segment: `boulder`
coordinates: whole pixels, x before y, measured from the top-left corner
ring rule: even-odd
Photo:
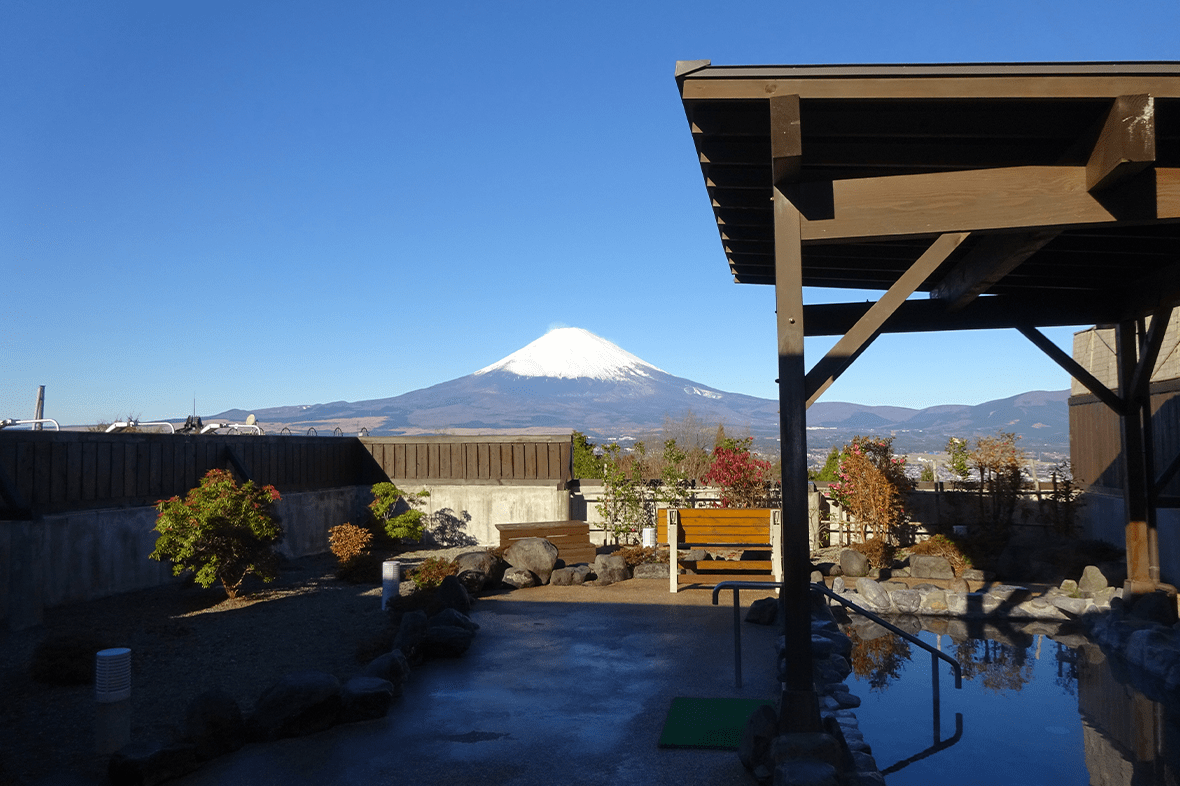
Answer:
[[[917,578],[940,579],[951,579],[955,577],[954,571],[947,559],[943,556],[924,554],[914,554],[909,556],[909,567],[912,576]]]
[[[394,686],[394,695],[401,695],[402,686],[409,679],[411,671],[408,661],[404,653],[399,648],[373,659],[363,670],[362,675],[390,682]]]
[[[763,598],[752,602],[746,614],[745,621],[753,624],[768,625],[773,624],[777,616],[779,601],[774,598]]]
[[[1098,567],[1093,565],[1090,565],[1085,567],[1081,578],[1078,583],[1078,590],[1084,593],[1089,593],[1093,594],[1108,588],[1109,584],[1106,578]]]
[[[543,538],[523,538],[513,542],[511,546],[504,552],[504,559],[512,567],[528,571],[535,575],[540,584],[547,584],[556,566],[558,555],[558,548]]]
[[[504,583],[517,589],[533,587],[538,585],[538,579],[532,572],[522,568],[510,567],[505,572],[502,579]]]
[[[843,549],[840,553],[840,561],[841,575],[852,578],[864,577],[868,574],[869,568],[868,562],[866,557],[858,551],[851,549]]]
[[[777,734],[778,718],[773,706],[761,705],[750,716],[744,728],[738,751],[740,761],[747,770],[754,772],[759,765],[766,766],[769,761],[770,746]]]
[[[341,691],[342,704],[339,723],[348,723],[379,719],[385,717],[396,693],[395,687],[391,682],[374,677],[356,676],[346,682]]]
[[[835,593],[839,595],[844,593],[846,588],[845,578],[840,574],[833,579],[832,590]]]
[[[147,742],[137,743],[133,742],[112,755],[108,763],[108,778],[111,786],[152,786],[181,777],[198,769],[200,765],[196,744],[189,742]]]
[[[428,620],[428,629],[442,625],[456,626],[464,628],[473,632],[479,630],[480,626],[472,620],[466,615],[452,608],[445,608]]]
[[[633,573],[632,578],[639,579],[662,579],[667,580],[669,575],[669,563],[642,563],[633,567]]]
[[[946,594],[944,591],[935,589],[925,593],[922,600],[922,608],[927,611],[932,612],[945,612],[948,608],[946,600]]]
[[[812,759],[785,760],[774,767],[773,782],[774,786],[838,786],[841,782],[836,767],[829,763]]]
[[[502,579],[504,571],[507,566],[505,562],[486,550],[463,553],[456,557],[455,562],[458,567],[458,575],[462,578],[465,573],[473,574],[464,582],[470,591],[478,592],[484,589],[498,585]],[[481,582],[479,588],[471,590],[471,585],[478,578]]]
[[[889,596],[899,613],[906,614],[912,614],[917,612],[921,606],[922,601],[922,597],[921,593],[915,590],[907,589],[902,590],[893,590],[889,592]]]
[[[469,614],[471,607],[471,596],[461,580],[456,576],[452,575],[444,578],[436,591],[436,600],[445,608],[451,608],[465,615]]]
[[[420,655],[419,651],[428,626],[428,619],[426,613],[420,610],[414,610],[403,615],[393,643],[393,649],[400,650],[411,664],[420,662]]]
[[[810,582],[814,584],[824,584],[824,575],[821,571],[817,570],[813,570],[810,575]]]
[[[857,592],[870,605],[870,610],[889,612],[892,608],[892,601],[887,591],[877,582],[868,578],[859,578],[856,583]]]
[[[949,582],[947,586],[947,592],[964,595],[968,594],[970,590],[967,579],[964,577],[960,577]]]
[[[429,657],[458,657],[465,653],[470,647],[475,635],[474,631],[463,627],[451,625],[438,625],[428,629],[423,644],[423,653]]]
[[[186,708],[183,731],[184,739],[195,744],[195,752],[199,759],[208,760],[240,749],[245,741],[245,722],[240,707],[232,695],[220,689],[213,689],[202,693],[192,700]]]
[[[1169,626],[1177,623],[1177,610],[1176,597],[1161,591],[1157,591],[1144,594],[1134,601],[1128,616],[1134,619],[1146,620]]]
[[[332,726],[338,719],[342,704],[340,683],[335,676],[321,672],[309,670],[289,673],[262,694],[247,724],[253,738],[264,741],[287,737],[298,737],[324,730]]]
[[[982,570],[976,569],[964,569],[959,577],[965,581],[985,581],[990,580],[991,574]]]
[[[632,572],[623,557],[618,555],[597,555],[593,570],[597,577],[597,584],[603,586],[626,580],[632,577]]]

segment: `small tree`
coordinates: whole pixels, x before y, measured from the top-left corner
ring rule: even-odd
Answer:
[[[948,455],[947,468],[952,476],[952,483],[959,485],[964,484],[969,478],[971,473],[970,464],[970,453],[967,440],[950,436],[945,449]]]
[[[903,493],[913,488],[913,482],[905,472],[905,458],[894,456],[892,450],[892,438],[879,439],[857,436],[842,452],[838,482],[829,487],[832,497],[854,517],[859,525],[861,541],[867,540],[867,531],[870,526],[880,535],[887,537],[906,520]]]
[[[810,481],[832,483],[839,480],[838,473],[841,456],[841,449],[834,444],[830,449],[823,466],[817,471],[809,470],[808,474]]]
[[[680,509],[689,507],[691,503],[692,479],[689,474],[689,453],[678,446],[675,439],[664,440],[664,448],[661,456],[662,466],[659,489],[656,493],[656,502],[668,508]]]
[[[615,535],[616,539],[632,540],[641,529],[653,520],[646,487],[642,477],[642,457],[624,456],[621,447],[615,443],[604,446],[603,457],[603,490],[601,500],[596,507],[604,522],[605,529]],[[643,449],[642,443],[638,443],[635,448],[642,453]]]
[[[280,521],[272,514],[272,505],[281,498],[274,486],[257,487],[251,480],[239,486],[230,472],[215,469],[208,472],[197,487],[189,491],[183,500],[176,496],[156,503],[158,514],[155,530],[160,533],[150,559],[172,561],[174,576],[192,570],[197,583],[204,587],[220,581],[230,599],[235,598],[246,575],[253,573],[267,583],[277,577],[278,556],[274,549],[284,536]]]
[[[752,508],[766,504],[767,491],[766,485],[770,479],[771,462],[757,458],[751,451],[752,438],[734,440],[721,436],[722,442],[713,450],[713,463],[703,479],[707,483],[720,488],[721,508]]]
[[[1013,433],[999,431],[995,436],[976,438],[976,448],[970,454],[970,460],[979,473],[981,514],[989,519],[997,534],[1005,535],[1013,520],[1024,477],[1023,469],[1024,453],[1015,446],[1020,437]]]
[[[590,442],[586,435],[578,431],[573,431],[573,474],[575,478],[602,478],[602,468],[601,457],[596,453],[594,444]]]
[[[420,541],[425,531],[423,511],[415,509],[430,493],[424,490],[416,492],[404,492],[391,482],[382,482],[374,485],[371,489],[374,499],[368,506],[378,521],[382,522],[387,535],[394,540],[406,539],[413,541]],[[399,503],[404,502],[408,509],[398,513]]]

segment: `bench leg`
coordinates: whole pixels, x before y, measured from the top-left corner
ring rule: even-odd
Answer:
[[[678,517],[675,510],[668,510],[668,527],[667,525],[669,552],[669,567],[670,593],[678,593]]]

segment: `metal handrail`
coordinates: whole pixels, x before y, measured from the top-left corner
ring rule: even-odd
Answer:
[[[931,653],[935,676],[937,676],[936,659],[942,659],[952,666],[955,676],[955,689],[962,689],[962,673],[961,664],[955,659],[943,653],[927,643],[899,628],[873,613],[851,602],[824,586],[813,582],[812,587],[845,606],[854,609],[859,614],[882,626],[910,642]]]
[[[938,692],[937,673],[937,659],[942,659],[949,663],[954,671],[956,689],[962,689],[962,668],[958,661],[946,655],[933,647],[885,620],[836,594],[823,585],[811,584],[812,588],[818,590],[833,599],[895,633],[919,647],[928,651],[932,654],[934,689],[936,696]],[[714,585],[712,596],[712,604],[717,606],[719,593],[726,589],[733,589],[735,655],[735,680],[737,688],[742,686],[741,669],[741,637],[739,589],[773,589],[781,591],[784,585],[780,582],[725,581]]]

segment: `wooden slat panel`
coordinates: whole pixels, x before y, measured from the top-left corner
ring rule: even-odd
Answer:
[[[724,572],[747,571],[770,572],[774,566],[771,560],[703,560],[699,561],[679,560],[678,565],[686,569],[698,572]]]
[[[141,442],[135,445],[136,455],[136,462],[135,497],[147,497],[150,493],[150,480],[151,458],[150,446],[145,442]]]
[[[436,444],[427,444],[427,461],[425,478],[437,478],[442,476],[438,473],[441,462],[440,445]]]
[[[470,444],[452,445],[451,458],[452,463],[451,472],[451,477],[455,479],[474,478],[476,473],[469,471],[468,461],[473,460],[468,458],[469,454],[475,453]]]
[[[525,469],[524,445],[520,444],[514,444],[510,446],[512,458],[512,475],[505,474],[505,477],[511,477],[517,479],[523,479],[528,478]]]
[[[394,466],[393,464],[394,473],[386,472],[391,477],[407,477],[407,453],[405,444],[399,444],[395,446]]]
[[[525,459],[525,478],[530,479],[535,479],[539,477],[539,468],[537,456],[537,443],[529,443],[522,445]]]
[[[415,478],[419,480],[423,480],[429,477],[429,467],[427,451],[427,446],[423,445],[416,445],[416,463]]]
[[[73,442],[66,445],[67,474],[66,479],[66,501],[72,503],[82,500],[83,445],[78,442]]]
[[[89,441],[81,444],[81,454],[80,481],[81,485],[80,496],[81,500],[92,501],[96,499],[98,479],[97,474],[97,454],[98,444]]]
[[[491,465],[492,459],[492,447],[486,443],[470,444],[467,449],[470,456],[473,452],[476,456],[476,474],[470,474],[470,463],[468,478],[476,478],[485,479],[491,477],[492,471]]]
[[[129,442],[123,442],[122,449],[124,458],[123,465],[123,488],[120,497],[131,498],[137,497],[137,477],[139,464],[136,444]]]
[[[506,452],[509,462],[511,459],[511,454],[510,450],[506,450],[507,446],[499,444],[489,444],[489,473],[487,477],[492,478],[500,478],[504,477],[504,459]]]
[[[148,495],[155,498],[162,496],[163,490],[163,445],[157,442],[147,444],[149,459],[148,486]]]

